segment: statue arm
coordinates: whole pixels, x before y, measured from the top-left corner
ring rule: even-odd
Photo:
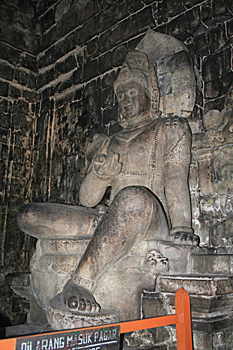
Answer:
[[[80,188],[79,197],[81,205],[88,207],[93,207],[97,205],[100,202],[104,195],[106,190],[109,185],[107,180],[105,179],[101,179],[98,177],[96,175],[93,171],[93,169],[91,169],[91,171],[87,174],[82,183]]]
[[[169,211],[171,223],[171,233],[182,232],[193,233],[192,227],[190,195],[188,183],[189,168],[191,152],[191,132],[187,120],[183,118],[175,117],[169,117],[165,122],[165,132],[166,138],[164,158],[164,171],[165,193]]]

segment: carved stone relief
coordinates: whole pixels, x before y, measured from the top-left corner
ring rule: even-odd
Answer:
[[[231,87],[226,98],[224,108],[221,112],[217,110],[212,110],[203,116],[203,125],[206,132],[198,133],[193,135],[192,160],[192,164],[190,168],[190,188],[192,196],[193,217],[195,230],[200,236],[204,244],[212,244],[212,240],[209,237],[212,231],[212,226],[220,223],[233,214],[233,135],[232,131],[233,117],[232,110],[233,100]]]

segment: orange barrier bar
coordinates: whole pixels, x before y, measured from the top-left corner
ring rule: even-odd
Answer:
[[[185,289],[181,288],[176,292],[175,301],[175,306],[176,314],[181,314],[183,319],[181,323],[176,323],[177,339],[177,350],[183,350],[192,349],[192,337],[191,320],[190,299],[188,292]]]
[[[147,329],[169,325],[176,324],[177,338],[177,350],[193,350],[192,340],[191,319],[190,302],[190,298],[188,293],[185,289],[181,288],[176,292],[175,299],[175,309],[176,313],[171,315],[163,316],[152,318],[125,322],[113,324],[107,324],[108,327],[115,326],[120,326],[120,331],[122,334],[140,330]],[[0,340],[0,350],[15,350],[16,342],[16,338]],[[61,331],[56,332],[40,334],[36,334],[42,337],[49,334],[57,334],[61,333]],[[99,329],[104,327],[102,326],[104,325],[85,328],[82,328],[82,330],[87,330],[91,328]],[[78,331],[78,329],[73,329],[72,332]],[[69,333],[70,331],[62,331],[64,333]],[[33,336],[28,336],[30,341],[30,337],[34,337],[35,335],[31,335]]]

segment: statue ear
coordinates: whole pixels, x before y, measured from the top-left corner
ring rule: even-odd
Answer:
[[[151,114],[152,118],[157,118],[158,116],[160,100],[160,93],[159,89],[157,76],[156,72],[155,67],[152,66],[150,69],[150,85],[151,103]]]

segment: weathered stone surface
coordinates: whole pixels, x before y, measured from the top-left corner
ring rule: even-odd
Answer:
[[[223,294],[231,294],[233,291],[233,277],[231,276],[226,277],[216,276],[211,277],[199,276],[170,276],[159,276],[157,283],[158,291],[163,292],[173,293],[177,291],[181,287],[185,288],[190,294],[194,295],[198,295],[215,296]]]
[[[118,322],[118,315],[108,310],[103,310],[99,313],[90,313],[84,318],[82,313],[75,313],[68,311],[63,302],[62,294],[58,294],[52,299],[48,308],[47,316],[49,321],[53,325],[53,329],[63,329],[78,328],[94,326],[99,325],[103,325],[107,323],[114,323]]]
[[[150,61],[157,66],[158,76],[158,80],[160,91],[160,109],[165,116],[168,113],[174,113],[175,115],[188,117],[193,109],[196,93],[195,78],[189,55],[187,53],[187,49],[182,43],[170,36],[165,36],[162,34],[151,31],[148,31],[147,34],[137,47],[138,50],[142,50],[147,53]],[[182,80],[183,73],[186,78]]]
[[[86,207],[94,207],[103,200],[110,208],[97,207],[96,211],[80,207],[64,206],[60,204],[31,204],[23,207],[18,215],[19,226],[25,232],[40,239],[60,240],[92,237],[81,259],[79,254],[69,252],[43,253],[44,246],[39,244],[31,266],[32,270],[32,294],[39,306],[48,311],[48,316],[54,327],[74,327],[70,314],[82,311],[89,317],[93,312],[97,318],[101,315],[100,306],[111,309],[113,314],[117,313],[120,320],[135,319],[140,317],[140,302],[142,289],[154,290],[155,276],[165,272],[186,272],[192,246],[198,243],[198,237],[193,235],[187,177],[190,158],[191,135],[188,123],[186,119],[168,114],[165,118],[160,117],[159,104],[159,87],[156,74],[155,65],[162,55],[163,62],[159,69],[163,71],[165,66],[170,67],[168,74],[173,74],[174,78],[167,92],[172,96],[177,93],[188,104],[186,97],[187,91],[176,81],[175,76],[180,67],[178,61],[187,66],[190,86],[194,83],[190,57],[179,42],[161,34],[156,34],[150,31],[143,41],[141,49],[148,52],[148,56],[138,49],[128,54],[114,85],[114,89],[117,96],[122,130],[109,138],[103,138],[103,143],[95,154],[87,175],[82,184],[79,197],[82,205]],[[84,87],[83,100],[87,113],[79,117],[79,125],[86,129],[94,113],[99,106],[110,107],[113,103],[113,99],[107,103],[104,92],[108,93],[113,90],[108,87],[102,90],[102,100],[99,101],[96,88],[98,83],[94,81]],[[68,137],[68,119],[73,115],[69,107],[63,108],[61,98],[59,115],[60,133],[60,142]],[[41,109],[44,113],[46,123],[50,123],[46,111],[51,108],[48,96],[41,104]],[[91,61],[84,66],[84,79],[92,79],[90,65],[96,61]],[[55,297],[49,307],[48,301],[62,291],[63,306],[58,318],[55,317],[62,304]],[[164,56],[165,49],[158,44],[156,37],[172,51],[172,60]],[[109,108],[103,112],[103,122],[112,120],[106,114]],[[111,194],[103,197],[111,184]],[[193,108],[193,100],[188,108],[180,107],[187,112],[189,108]],[[45,287],[45,279],[49,279],[52,283]],[[182,196],[182,204],[177,200]],[[70,271],[74,271],[70,280]]]
[[[226,134],[226,130],[231,128],[230,123],[221,130],[204,130],[202,122],[207,120],[205,114],[214,109],[220,112],[224,109],[224,102],[232,80],[231,64],[232,58],[231,42],[233,33],[232,6],[229,1],[216,1],[212,3],[208,0],[185,0],[184,3],[147,0],[142,1],[96,1],[89,4],[92,10],[79,2],[80,8],[74,9],[70,1],[62,0],[58,2],[52,0],[35,2],[25,1],[5,1],[1,3],[2,33],[0,47],[0,54],[3,65],[10,65],[13,69],[15,82],[19,83],[18,89],[26,86],[27,75],[30,74],[27,88],[35,90],[35,75],[38,68],[42,69],[50,64],[55,67],[55,75],[48,79],[50,86],[38,95],[38,101],[35,108],[34,104],[35,94],[24,89],[22,97],[28,102],[28,110],[39,121],[32,124],[23,118],[23,129],[14,130],[14,123],[21,129],[18,119],[24,109],[19,108],[17,114],[14,106],[14,117],[12,122],[12,113],[13,97],[8,97],[9,87],[7,82],[0,79],[0,91],[2,97],[0,105],[1,127],[8,129],[9,137],[0,145],[1,163],[1,179],[2,217],[1,242],[4,242],[5,233],[9,238],[5,246],[6,252],[1,253],[1,262],[5,261],[6,269],[17,271],[28,270],[28,254],[34,250],[33,245],[29,245],[27,254],[22,255],[18,253],[29,239],[25,240],[15,228],[16,203],[24,203],[32,200],[44,201],[49,197],[51,201],[78,203],[78,189],[87,170],[88,163],[85,159],[86,140],[97,132],[103,132],[110,136],[119,131],[115,104],[108,105],[108,93],[100,100],[99,89],[113,83],[118,71],[112,68],[112,54],[120,43],[124,34],[124,44],[129,51],[135,49],[141,39],[142,33],[148,25],[162,33],[172,33],[188,45],[199,81],[209,82],[204,95],[203,86],[198,82],[196,106],[194,111],[195,123],[190,122],[192,130],[200,136],[200,143],[207,144],[210,150],[202,154],[212,154],[211,162],[195,160],[190,175],[193,206],[193,222],[196,233],[200,235],[201,244],[214,244],[215,249],[224,248],[231,252],[231,230],[226,235],[224,220],[232,215],[230,146],[228,152],[223,151],[225,144],[221,141],[226,137],[230,145],[230,133]],[[90,39],[96,42],[97,34],[103,48],[105,38],[108,52],[104,56],[98,51],[91,51],[99,61],[100,79],[95,87],[99,102],[88,107],[91,111],[85,111],[88,99],[76,101],[75,92],[69,94],[75,84],[79,84],[79,89],[83,92],[82,80],[83,64],[87,62],[81,51],[75,54],[78,66],[78,70],[72,82],[66,76],[62,76],[62,69],[69,71],[69,65],[62,67],[67,58],[66,53],[72,55],[76,46],[82,45],[84,53]],[[106,24],[102,21],[97,27],[97,18],[107,19],[109,34],[105,37],[100,28]],[[43,117],[41,113],[41,101],[53,97],[55,102],[53,108],[46,102],[43,106]],[[55,119],[48,117],[49,123],[39,123],[46,113],[54,113]],[[35,35],[36,26],[32,27],[34,20],[40,22],[37,28],[38,42],[31,38]],[[86,21],[80,27],[76,20],[80,11],[80,20]],[[212,56],[216,65],[206,66]],[[46,77],[40,81],[40,89],[46,84]],[[5,220],[8,212],[8,207],[12,215],[9,221]],[[215,146],[222,146],[221,151],[212,152]],[[11,322],[18,322],[19,318],[13,316]],[[211,80],[206,80],[208,68]],[[62,59],[62,64],[55,65],[58,59]],[[69,116],[68,109],[72,111],[73,117]],[[108,21],[114,13],[114,21]],[[58,109],[63,111],[58,118]],[[148,8],[141,11],[145,3]],[[53,19],[53,10],[55,14],[55,26]],[[42,21],[45,32],[41,31]],[[113,59],[118,63],[118,55]],[[11,176],[21,178],[21,182]],[[205,344],[207,340],[199,336]],[[32,53],[40,55],[36,58]],[[16,199],[21,194],[21,200]],[[7,291],[7,297],[12,298]],[[26,164],[24,171],[23,160]],[[220,162],[220,169],[216,162]],[[57,117],[60,124],[55,121]],[[18,150],[15,141],[19,145]],[[197,343],[201,346],[201,340]],[[60,76],[60,81],[56,80]]]

